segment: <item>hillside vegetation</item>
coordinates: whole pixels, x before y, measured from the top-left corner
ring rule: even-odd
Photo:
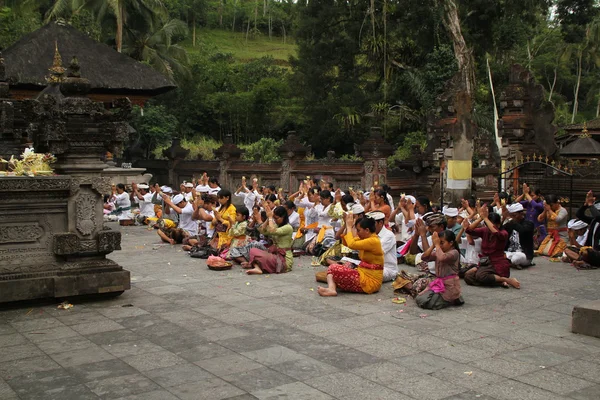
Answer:
[[[189,54],[193,54],[214,49],[219,52],[224,53],[231,53],[237,62],[247,62],[267,56],[279,61],[276,64],[288,66],[290,56],[295,56],[297,53],[296,43],[289,37],[284,44],[282,38],[273,36],[270,40],[267,35],[256,35],[254,38],[250,37],[246,40],[246,33],[226,31],[217,29],[197,29],[197,44],[193,48],[191,39],[183,42],[183,47],[187,50]]]

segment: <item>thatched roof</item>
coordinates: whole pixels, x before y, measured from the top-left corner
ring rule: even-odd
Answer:
[[[570,157],[583,156],[596,158],[596,157],[600,156],[600,143],[594,139],[590,137],[582,137],[569,144],[562,149],[560,151],[561,156]]]
[[[73,56],[77,56],[80,64],[82,77],[89,79],[92,87],[92,92],[123,93],[135,93],[153,95],[160,94],[175,88],[175,84],[169,79],[152,68],[116,51],[107,45],[97,42],[70,25],[52,22],[33,32],[24,36],[10,47],[3,51],[6,67],[6,76],[12,85],[33,88],[47,86],[46,78],[49,74],[48,68],[52,65],[56,42],[64,65],[65,69]]]
[[[596,118],[589,121],[585,122],[585,127],[589,130],[600,130],[600,118]],[[582,131],[584,127],[584,123],[580,123],[578,124],[572,124],[563,126],[562,129],[566,130],[567,131],[574,131],[578,132]]]

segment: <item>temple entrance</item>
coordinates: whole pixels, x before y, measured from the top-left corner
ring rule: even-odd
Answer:
[[[558,196],[564,208],[568,210],[570,216],[572,215],[573,191],[573,176],[572,171],[565,166],[555,164],[555,162],[550,163],[539,160],[530,161],[528,157],[525,161],[500,173],[498,183],[498,188],[499,192],[503,191],[511,194],[516,197],[522,193],[522,185],[525,183],[532,188],[540,189],[543,195],[554,194]]]

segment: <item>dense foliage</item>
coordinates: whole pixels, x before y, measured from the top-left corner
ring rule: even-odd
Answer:
[[[316,157],[322,157],[331,148],[339,155],[353,153],[352,144],[363,140],[370,126],[383,126],[386,138],[400,147],[393,160],[409,157],[412,145],[424,145],[427,116],[436,111],[436,100],[457,70],[455,50],[445,27],[444,0],[298,0],[0,0],[0,47],[7,47],[22,35],[39,27],[47,20],[62,18],[96,39],[103,41],[170,76],[178,82],[179,89],[150,101],[143,116],[138,115],[134,122],[144,149],[149,154],[158,146],[164,146],[171,136],[178,135],[188,140],[189,145],[202,136],[219,141],[229,134],[237,144],[250,145],[251,159],[276,160],[277,152],[267,152],[291,130],[296,130],[306,142],[312,144]],[[472,50],[475,61],[477,89],[474,117],[484,135],[493,133],[492,100],[487,67],[489,63],[497,93],[506,82],[511,63],[520,63],[532,70],[557,110],[556,123],[563,124],[591,119],[600,115],[600,17],[595,0],[455,0],[459,7],[459,21],[467,44]],[[298,51],[288,61],[267,57],[238,56],[204,40],[202,34],[212,29],[230,33],[237,47],[262,40],[276,52],[278,44],[296,42]]]

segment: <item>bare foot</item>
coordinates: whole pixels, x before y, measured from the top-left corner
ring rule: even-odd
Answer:
[[[325,297],[330,297],[337,296],[337,292],[334,290],[329,289],[325,287],[318,287],[318,289],[317,290],[319,295]]]
[[[187,245],[183,245],[185,246],[182,246],[182,250],[186,251],[190,251],[192,248],[192,246]]]
[[[520,287],[520,283],[517,279],[513,278],[508,278],[506,282],[507,283],[511,286],[517,289],[521,288]]]
[[[175,245],[176,243],[174,239],[169,239],[169,243],[172,245]]]
[[[241,265],[240,266],[245,269],[252,268],[250,264],[247,262],[243,262],[239,264]]]
[[[510,288],[510,285],[506,282],[502,282],[501,285],[502,288]]]
[[[258,275],[263,274],[262,270],[260,268],[256,267],[253,268],[246,271],[246,274],[250,275],[254,275],[254,274]]]

